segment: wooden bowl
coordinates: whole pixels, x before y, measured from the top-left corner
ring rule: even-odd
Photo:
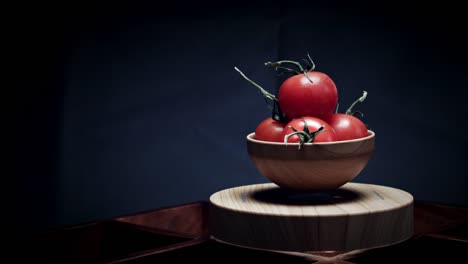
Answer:
[[[369,130],[367,137],[351,140],[329,142],[307,143],[298,150],[298,143],[284,143],[263,141],[254,139],[255,132],[247,135],[247,147],[249,156],[258,170],[267,178],[274,183],[283,188],[301,191],[318,191],[338,188],[354,179],[364,168],[370,159],[374,150],[375,133]]]

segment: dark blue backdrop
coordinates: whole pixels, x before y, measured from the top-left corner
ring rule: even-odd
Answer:
[[[317,69],[330,75],[338,86],[341,106],[347,106],[366,89],[369,93],[367,101],[359,106],[369,127],[376,132],[376,150],[372,160],[355,181],[393,186],[409,191],[419,200],[468,205],[465,157],[463,151],[466,146],[464,122],[466,89],[466,40],[460,39],[461,21],[455,9],[428,6],[417,9],[388,6],[324,6],[309,2],[296,5],[270,4],[268,9],[255,5],[232,9],[201,5],[179,8],[176,3],[164,9],[156,5],[99,6],[77,7],[53,16],[28,23],[18,52],[28,67],[19,82],[25,87],[20,112],[19,150],[22,161],[17,179],[18,222],[40,230],[102,219],[149,209],[208,199],[210,194],[223,188],[267,181],[254,168],[246,153],[245,138],[269,114],[261,95],[232,69],[236,65],[253,79],[273,91],[281,81],[262,62],[280,59],[301,59],[309,51],[317,64]],[[35,221],[24,220],[33,214]]]

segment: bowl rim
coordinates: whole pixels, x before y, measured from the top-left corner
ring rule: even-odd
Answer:
[[[360,138],[348,140],[335,141],[329,142],[320,142],[304,143],[303,146],[320,145],[336,145],[346,143],[352,143],[364,141],[371,139],[375,137],[375,132],[371,130],[368,130],[368,136]],[[253,133],[249,133],[246,137],[247,141],[248,141],[259,144],[272,145],[284,146],[287,145],[296,146],[300,144],[298,143],[293,143],[275,142],[258,140],[253,138],[255,134],[255,132],[251,132]]]

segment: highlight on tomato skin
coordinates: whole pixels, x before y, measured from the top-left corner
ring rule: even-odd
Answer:
[[[344,140],[348,140],[362,138],[368,136],[368,129],[364,123],[359,119],[352,115],[339,113],[338,114],[334,114],[327,120],[329,124],[333,127],[336,133],[336,140],[340,141]]]
[[[280,122],[273,119],[273,118],[269,117],[260,122],[256,128],[254,136],[255,139],[264,141],[277,142],[283,142],[283,132],[285,124],[285,123]]]
[[[283,142],[286,141],[287,143],[299,143],[322,142],[332,142],[337,140],[335,131],[332,126],[323,120],[315,117],[306,116],[301,118],[294,119],[287,123],[283,132]],[[308,131],[312,134],[320,129],[322,129],[315,135],[310,136],[313,136],[312,141],[309,142],[305,139],[299,135],[295,135],[291,136],[286,140],[284,138],[296,131]]]

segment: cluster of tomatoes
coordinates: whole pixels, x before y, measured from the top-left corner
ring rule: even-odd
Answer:
[[[315,65],[308,54],[307,68],[302,66],[299,62],[287,60],[264,63],[284,73],[291,73],[292,76],[283,81],[278,91],[277,96],[270,93],[242,73],[239,69],[234,67],[244,78],[259,89],[265,97],[273,102],[272,111],[272,116],[265,119],[257,125],[255,132],[255,139],[265,141],[291,143],[300,143],[299,148],[303,143],[318,142],[327,142],[347,140],[361,138],[368,135],[368,130],[366,126],[355,114],[360,113],[351,111],[357,102],[363,102],[367,95],[365,90],[363,96],[356,100],[345,113],[337,113],[338,93],[335,83],[327,74],[315,70]],[[295,68],[285,67],[289,65]]]

